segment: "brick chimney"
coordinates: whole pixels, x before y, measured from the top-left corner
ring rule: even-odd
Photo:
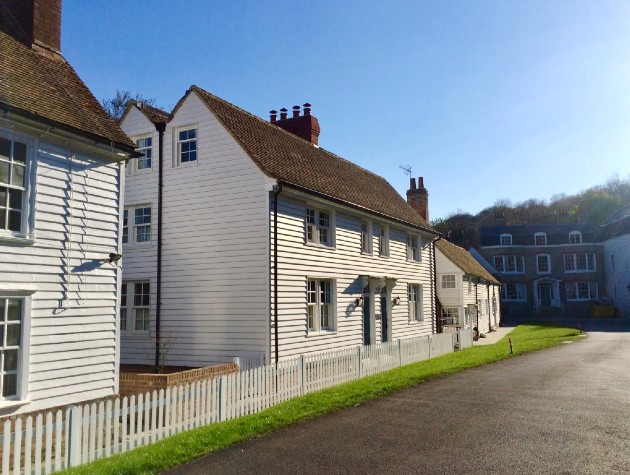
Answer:
[[[3,25],[2,29],[13,36],[18,36],[18,39],[30,47],[34,45],[59,53],[60,49],[61,29],[61,0],[0,0],[0,6],[5,14],[8,12],[9,22],[2,21],[2,23],[11,23],[11,25]]]
[[[277,112],[274,110],[271,111],[270,122],[312,143],[313,145],[318,146],[318,139],[320,132],[320,127],[317,118],[311,115],[311,105],[307,103],[303,105],[303,115],[300,115],[300,106],[293,106],[293,116],[289,118],[287,108],[280,109],[280,119],[277,121]]]
[[[412,206],[427,223],[429,219],[428,206],[428,192],[423,183],[423,177],[419,177],[418,180],[417,187],[415,178],[410,178],[410,188],[407,192],[407,203]]]

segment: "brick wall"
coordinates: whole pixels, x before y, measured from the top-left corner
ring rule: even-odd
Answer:
[[[238,371],[238,366],[234,363],[225,364],[193,369],[165,374],[126,372],[121,371],[119,379],[119,393],[121,397],[135,395],[150,391],[164,389],[206,379],[211,379],[221,375],[233,373]]]

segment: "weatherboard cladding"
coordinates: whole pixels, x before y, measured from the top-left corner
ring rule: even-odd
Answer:
[[[173,115],[191,91],[196,93],[266,175],[291,185],[297,186],[326,196],[436,233],[396,191],[386,180],[346,160],[323,149],[314,146],[309,142],[249,113],[226,101],[217,97],[198,87],[192,86],[173,111]]]
[[[114,121],[106,113],[73,69],[60,55],[38,54],[6,32],[0,30],[0,55],[2,62],[0,73],[0,103],[3,109],[8,109],[20,114],[46,120],[85,135],[99,138],[125,150],[132,150],[135,146]],[[0,9],[0,20],[6,24],[8,20],[2,14]]]
[[[436,241],[436,247],[451,261],[467,274],[481,278],[487,281],[498,285],[499,283],[468,251],[445,240],[441,238],[441,240]]]

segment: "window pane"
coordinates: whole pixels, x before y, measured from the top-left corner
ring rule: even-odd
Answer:
[[[0,325],[0,346],[5,346],[4,339],[4,335],[5,325]]]
[[[8,162],[0,161],[0,183],[10,184],[9,183],[9,164]]]
[[[8,299],[8,309],[7,316],[9,321],[21,321],[22,317],[22,299]]]
[[[26,159],[26,145],[22,143],[18,142],[14,142],[14,147],[13,160],[17,162],[24,163],[25,163]]]
[[[8,228],[9,230],[19,232],[21,229],[21,216],[22,216],[20,211],[10,211],[9,213]]]
[[[24,183],[25,167],[17,164],[13,164],[12,168],[13,172],[12,177],[12,184],[15,186],[24,187]]]
[[[6,207],[7,205],[7,197],[8,195],[7,190],[8,192],[7,188],[3,187],[0,187],[0,207]]]
[[[21,337],[21,324],[11,324],[6,326],[7,333],[6,342],[6,346],[19,346]]]
[[[22,208],[22,195],[23,195],[22,191],[13,189],[9,189],[9,207],[15,210],[21,210]]]
[[[16,371],[18,366],[18,350],[16,349],[14,350],[6,350],[2,353],[4,353],[4,366],[3,370],[6,372],[11,371]]]
[[[2,397],[11,397],[17,395],[17,374],[6,374],[3,378]]]
[[[11,151],[11,141],[4,138],[0,138],[0,157],[7,159],[10,159]]]

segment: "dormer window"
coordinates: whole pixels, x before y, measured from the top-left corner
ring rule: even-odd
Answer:
[[[582,243],[582,233],[579,231],[573,231],[569,233],[569,240],[570,244],[578,244]]]
[[[542,232],[536,232],[534,236],[535,245],[538,246],[543,246],[547,245],[547,238],[546,233]]]
[[[500,245],[503,246],[511,246],[512,244],[512,235],[510,234],[501,234],[500,237]]]

